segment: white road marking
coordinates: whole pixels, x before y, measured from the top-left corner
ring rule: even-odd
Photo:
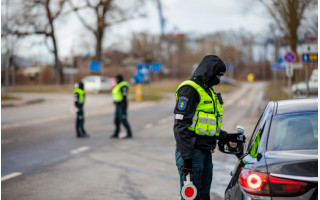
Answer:
[[[249,102],[249,100],[254,101],[255,101],[255,97],[258,91],[258,88],[251,88],[250,91],[246,92],[246,94],[245,98],[243,98],[239,101],[238,105],[243,106],[247,106],[251,107],[252,106],[254,102]]]
[[[1,181],[4,181],[15,177],[18,176],[22,175],[22,173],[20,172],[15,172],[13,173],[12,173],[8,175],[1,177]]]
[[[71,151],[71,154],[76,154],[86,151],[90,149],[88,146],[85,146],[81,147]]]
[[[225,102],[224,105],[224,106],[228,106],[233,105],[241,99],[245,98],[245,94],[248,89],[248,87],[241,87],[241,88],[233,93],[232,98],[228,97]]]

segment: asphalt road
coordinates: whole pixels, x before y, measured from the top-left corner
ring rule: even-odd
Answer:
[[[2,117],[1,152],[2,199],[28,199],[32,200],[55,199],[94,199],[98,200],[113,199],[153,200],[160,199],[179,199],[179,180],[174,158],[175,143],[173,135],[173,110],[175,102],[174,93],[167,99],[157,102],[132,102],[129,106],[129,122],[133,130],[133,139],[109,139],[114,129],[113,120],[113,113],[114,109],[110,95],[87,95],[85,110],[86,121],[85,126],[91,137],[86,139],[75,139],[74,126],[75,116],[70,111],[73,101],[73,95],[61,94],[42,94],[41,96],[34,94],[34,98],[42,98],[46,100],[36,104],[2,108],[1,119]],[[264,100],[264,83],[257,83],[251,84],[245,83],[232,92],[222,94],[225,103],[223,129],[227,131],[235,130],[237,124],[244,125],[247,138],[251,133],[258,118],[258,114],[266,104]],[[211,191],[212,199],[222,199],[228,182],[231,177],[229,174],[237,160],[236,156],[223,154],[216,150],[213,161],[214,176]]]

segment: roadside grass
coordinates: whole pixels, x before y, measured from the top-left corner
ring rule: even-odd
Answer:
[[[292,95],[289,94],[285,92],[285,87],[280,85],[277,85],[269,84],[266,89],[266,99],[270,101],[277,101],[281,100],[292,99]]]
[[[14,96],[10,95],[6,96],[5,95],[1,95],[1,101],[14,100],[19,100],[22,98]]]
[[[50,85],[52,86],[17,86],[14,88],[9,89],[9,92],[24,93],[70,93],[71,90],[71,93],[73,89],[72,87],[68,85],[64,85],[60,86]]]
[[[161,81],[163,82],[158,82],[147,84],[142,84],[142,101],[158,101],[171,95],[175,95],[176,90],[181,82],[179,81]],[[69,85],[64,85],[60,86],[56,85],[49,86],[17,86],[14,88],[10,88],[8,92],[21,93],[72,93],[73,87]],[[214,87],[215,91],[223,93],[233,90],[237,86],[227,85],[219,85]],[[129,96],[130,100],[135,101],[136,97],[136,85],[130,85],[130,94]],[[6,97],[2,96],[1,99],[4,100],[13,100],[19,97],[13,97],[15,96]],[[102,94],[110,94],[111,92],[101,93]],[[90,95],[92,93],[87,92],[87,95]]]
[[[169,96],[170,95],[175,95],[176,90],[179,85],[182,82],[170,82],[166,83],[163,82],[159,83],[154,83],[146,85],[142,85],[142,101],[158,101]],[[227,92],[232,90],[237,86],[227,85],[217,85],[219,86],[215,86],[215,91],[218,92]],[[130,93],[130,98],[131,100],[135,100],[136,96],[136,86],[131,86]]]

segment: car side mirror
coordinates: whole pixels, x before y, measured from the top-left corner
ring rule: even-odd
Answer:
[[[219,139],[218,145],[218,149],[223,153],[236,155],[239,159],[244,153],[244,147],[245,149],[244,143],[231,143],[231,144],[227,141],[220,141]],[[238,125],[237,126],[237,133],[241,133],[243,136],[244,132],[244,128],[242,126]]]

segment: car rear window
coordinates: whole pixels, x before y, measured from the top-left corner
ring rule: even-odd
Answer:
[[[268,150],[293,150],[314,149],[318,149],[318,112],[306,112],[308,113],[303,113],[283,115],[277,115],[273,117],[270,131],[268,141]]]

